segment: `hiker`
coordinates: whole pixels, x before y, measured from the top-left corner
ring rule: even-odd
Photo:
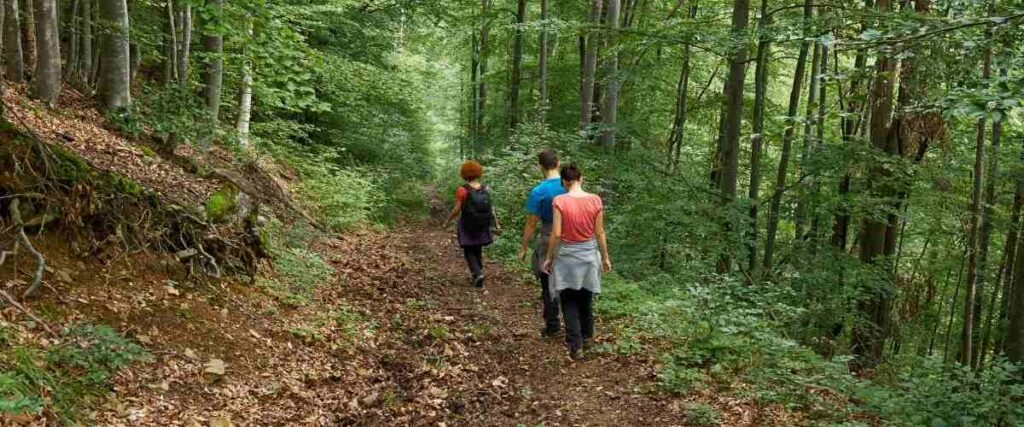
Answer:
[[[457,235],[459,244],[462,248],[471,273],[471,283],[476,287],[483,287],[484,283],[482,248],[493,243],[493,234],[500,234],[500,227],[492,204],[490,188],[480,181],[483,175],[483,168],[477,161],[469,160],[460,167],[460,175],[466,183],[459,187],[455,195],[455,205],[445,224],[446,229],[458,215],[457,228]]]
[[[526,263],[528,248],[537,230],[538,222],[540,226],[540,232],[532,256],[531,263],[534,274],[538,280],[541,288],[542,311],[543,319],[545,324],[541,333],[543,337],[552,337],[557,335],[561,330],[557,297],[551,297],[549,287],[549,275],[542,269],[552,228],[553,215],[552,202],[555,197],[565,193],[559,173],[560,164],[558,155],[555,150],[547,149],[538,154],[538,161],[544,180],[535,186],[531,191],[526,203],[527,219],[518,254],[520,262]]]
[[[550,287],[551,296],[559,299],[566,331],[565,338],[571,359],[577,361],[583,358],[584,346],[589,347],[594,333],[593,296],[600,292],[600,271],[609,272],[612,268],[605,235],[603,203],[599,196],[584,191],[582,187],[582,173],[574,164],[561,169],[560,176],[567,193],[553,198],[553,224],[543,270],[551,275]]]

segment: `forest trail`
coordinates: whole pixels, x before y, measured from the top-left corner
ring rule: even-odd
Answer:
[[[568,357],[560,338],[540,337],[539,292],[535,283],[492,262],[486,265],[487,285],[481,289],[471,287],[461,253],[452,233],[432,224],[395,230],[388,234],[384,250],[375,256],[383,258],[397,257],[408,260],[409,271],[383,271],[379,292],[388,294],[371,297],[388,299],[415,298],[423,309],[407,313],[419,317],[413,323],[424,321],[429,330],[413,331],[395,342],[397,351],[408,357],[407,362],[416,363],[414,359],[443,356],[446,367],[458,373],[454,377],[429,379],[436,395],[444,401],[439,409],[449,424],[472,425],[576,425],[599,426],[648,425],[683,425],[683,416],[653,394],[646,392],[653,378],[653,368],[644,362],[603,354],[591,354],[583,363],[574,363]],[[425,379],[410,376],[397,379],[400,386],[415,389]],[[425,334],[435,342],[424,345],[416,334]],[[406,375],[400,367],[391,373],[400,377]],[[341,270],[347,269],[344,261],[337,261]],[[370,264],[386,265],[384,258]]]

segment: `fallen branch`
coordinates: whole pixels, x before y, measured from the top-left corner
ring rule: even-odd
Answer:
[[[8,303],[26,315],[35,322],[50,335],[56,335],[52,328],[44,321],[35,315],[32,311],[25,307],[17,301],[9,294],[5,290],[0,290],[0,296],[3,296]]]

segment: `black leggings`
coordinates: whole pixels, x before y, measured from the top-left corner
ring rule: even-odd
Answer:
[[[462,246],[471,274],[474,279],[482,275],[483,265],[483,256],[482,251],[483,245],[467,245]]]
[[[593,292],[584,289],[578,290],[567,289],[560,292],[559,296],[565,329],[565,341],[571,351],[581,348],[584,341],[592,339],[594,333],[593,298]]]

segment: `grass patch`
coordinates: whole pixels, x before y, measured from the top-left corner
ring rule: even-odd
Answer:
[[[257,283],[285,305],[296,306],[303,305],[309,301],[316,287],[328,281],[335,272],[319,254],[310,249],[311,244],[319,237],[318,233],[306,224],[300,222],[287,227],[275,219],[268,226],[265,233],[268,249],[273,259],[274,271],[272,275],[258,278]]]
[[[58,420],[67,425],[75,424],[84,411],[110,390],[110,380],[115,373],[133,362],[146,359],[147,355],[141,347],[106,326],[81,325],[65,330],[60,344],[45,348],[9,343],[9,333],[5,329],[0,339],[9,346],[0,356],[0,413],[39,415]]]

